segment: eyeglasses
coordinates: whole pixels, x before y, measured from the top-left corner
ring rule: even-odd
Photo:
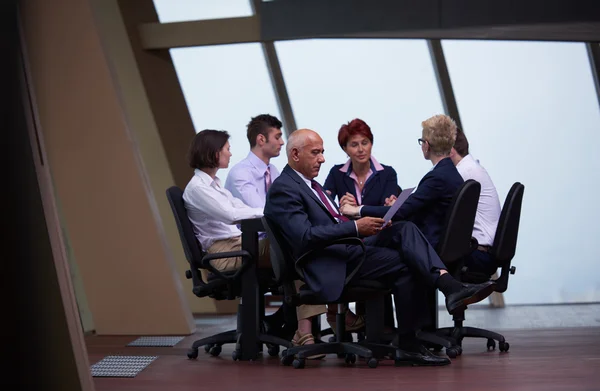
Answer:
[[[431,143],[427,140],[420,138],[418,140],[419,145],[423,145],[421,144],[426,143],[430,146],[428,147],[433,147]]]

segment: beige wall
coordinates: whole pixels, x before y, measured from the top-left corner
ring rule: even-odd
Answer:
[[[57,196],[60,200],[63,223],[68,234],[72,252],[80,273],[97,334],[186,334],[194,331],[194,324],[169,245],[169,235],[163,227],[164,206],[156,202],[163,194],[155,194],[155,187],[170,182],[169,173],[160,160],[160,144],[150,135],[138,134],[133,127],[150,123],[132,120],[131,108],[126,104],[98,32],[89,0],[27,0],[22,2],[22,17],[27,54],[45,149]],[[155,151],[159,160],[144,160]],[[159,180],[151,179],[155,172]]]

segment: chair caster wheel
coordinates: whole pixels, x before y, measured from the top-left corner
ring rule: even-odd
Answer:
[[[456,358],[459,354],[459,352],[457,348],[452,347],[450,348],[446,348],[446,353],[449,358]]]
[[[500,352],[506,352],[508,351],[510,346],[508,342],[500,342],[499,344],[499,348]]]
[[[329,344],[330,343],[336,342],[336,338],[334,334],[333,336],[330,336],[328,340]]]
[[[463,350],[461,346],[457,346],[458,353],[459,357],[461,354],[462,356]]]
[[[348,353],[350,354],[346,354],[345,359],[345,363],[349,365],[352,364],[354,364],[356,361],[356,355],[352,353]]]
[[[378,365],[378,360],[375,358],[371,357],[367,362],[367,365],[371,368],[376,368]]]
[[[216,345],[211,348],[210,347],[209,353],[211,356],[218,357],[222,350],[221,346]]]
[[[187,357],[190,359],[196,359],[198,356],[198,350],[196,349],[189,349],[187,353]]]
[[[280,361],[282,365],[286,366],[290,366],[295,361],[293,355],[288,356],[286,355],[285,354],[286,351],[285,350],[282,354]]]
[[[206,353],[210,353],[209,352],[213,346],[216,346],[213,344],[206,344],[208,345],[204,345],[204,349]]]
[[[240,354],[237,349],[232,352],[232,357],[233,361],[235,361],[239,360],[241,355]]]
[[[293,367],[296,369],[301,369],[305,367],[305,359],[301,358],[298,358],[293,360]]]
[[[279,355],[280,350],[279,345],[272,345],[268,347],[268,352],[269,356],[274,357]]]
[[[495,350],[496,346],[496,344],[495,340],[491,339],[488,339],[487,342],[487,350],[490,351]]]

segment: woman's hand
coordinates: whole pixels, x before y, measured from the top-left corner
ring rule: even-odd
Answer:
[[[340,200],[340,206],[349,205],[353,206],[357,206],[357,203],[355,198],[352,194],[347,192]]]
[[[385,198],[385,201],[384,206],[392,206],[395,202],[397,199],[398,198],[394,195],[390,195],[392,196]]]

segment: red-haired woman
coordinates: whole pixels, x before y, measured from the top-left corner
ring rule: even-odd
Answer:
[[[382,206],[387,205],[387,200],[391,195],[397,196],[401,190],[397,182],[397,173],[392,167],[380,164],[371,154],[373,143],[373,135],[369,126],[362,119],[354,119],[347,124],[342,125],[338,134],[338,141],[340,146],[349,157],[348,161],[344,164],[335,165],[330,172],[323,187],[333,198],[337,198],[339,203],[346,202],[355,205],[361,205]],[[364,317],[348,311],[346,318],[346,331],[357,331],[364,326]],[[386,300],[386,326],[393,327],[393,314],[390,296]],[[328,310],[327,319],[333,330],[335,330],[335,313]],[[357,314],[365,313],[362,305],[357,305]]]

